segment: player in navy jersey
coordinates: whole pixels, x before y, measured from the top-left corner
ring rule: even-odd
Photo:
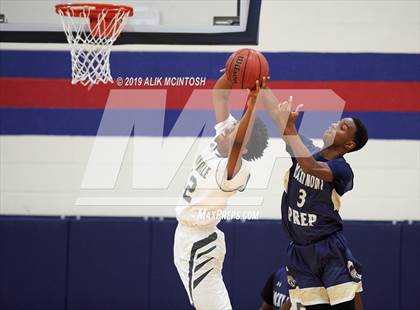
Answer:
[[[267,280],[262,291],[261,292],[261,296],[263,300],[263,303],[259,310],[274,310],[278,309],[283,310],[290,310],[291,304],[288,291],[287,272],[286,268],[282,267],[276,271],[271,274]]]
[[[268,278],[261,292],[261,295],[263,302],[259,310],[292,310],[292,305],[289,297],[287,276],[288,276],[287,272],[286,267],[281,267],[276,271],[271,274]],[[355,298],[355,310],[363,310],[363,307],[360,293],[356,293]],[[306,310],[301,304],[295,304],[293,308],[295,310]]]
[[[282,198],[282,219],[283,225],[291,241],[287,251],[287,261],[289,292],[292,303],[299,302],[307,309],[355,309],[354,296],[362,290],[361,279],[361,266],[353,256],[342,233],[342,221],[338,212],[342,195],[353,188],[353,173],[350,166],[343,157],[346,153],[359,150],[365,145],[368,139],[367,129],[358,118],[346,118],[332,124],[323,135],[324,145],[322,149],[315,147],[310,140],[298,135],[295,125],[301,106],[298,106],[295,112],[291,112],[291,99],[278,105],[265,94],[264,102],[267,111],[278,127],[287,145],[287,149],[292,157],[292,166],[285,176],[285,191]]]

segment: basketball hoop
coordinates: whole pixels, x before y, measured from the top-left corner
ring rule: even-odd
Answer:
[[[133,8],[128,6],[120,5],[89,3],[71,3],[69,4],[60,4],[55,6],[56,13],[61,16],[63,27],[71,50],[72,70],[72,84],[80,83],[85,86],[90,86],[101,83],[114,83],[111,75],[109,59],[112,45],[120,34],[126,23],[128,17],[133,15]]]

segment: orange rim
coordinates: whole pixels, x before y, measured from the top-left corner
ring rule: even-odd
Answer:
[[[59,4],[55,6],[56,14],[75,16],[73,17],[83,17],[86,12],[86,8],[89,7],[88,14],[89,17],[96,17],[105,11],[109,17],[110,17],[122,11],[128,13],[128,16],[133,16],[133,8],[129,6],[123,5],[104,4],[94,3],[70,3],[66,4]]]

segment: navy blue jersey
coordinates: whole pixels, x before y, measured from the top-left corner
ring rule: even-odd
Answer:
[[[342,230],[342,221],[338,212],[340,205],[340,196],[353,188],[353,173],[351,168],[342,156],[333,160],[328,160],[324,158],[318,153],[320,149],[315,147],[309,139],[301,137],[304,143],[312,154],[315,160],[319,161],[326,162],[332,171],[334,178],[333,182],[327,182],[304,172],[299,165],[296,159],[292,157],[292,166],[286,175],[285,186],[285,191],[282,198],[282,222],[291,240],[301,245],[307,245],[327,237],[335,232]],[[287,150],[291,153],[290,149]]]
[[[273,306],[280,308],[288,300],[289,294],[288,290],[289,290],[287,279],[287,272],[285,267],[279,269],[275,272],[273,272],[267,280],[265,285],[261,293],[261,296],[266,303]]]

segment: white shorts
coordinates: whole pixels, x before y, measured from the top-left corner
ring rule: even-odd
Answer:
[[[174,247],[174,262],[192,305],[198,310],[227,310],[232,309],[228,293],[223,281],[222,270],[224,258],[226,251],[225,244],[224,233],[216,227],[208,228],[196,228],[188,227],[178,224],[175,234]]]

